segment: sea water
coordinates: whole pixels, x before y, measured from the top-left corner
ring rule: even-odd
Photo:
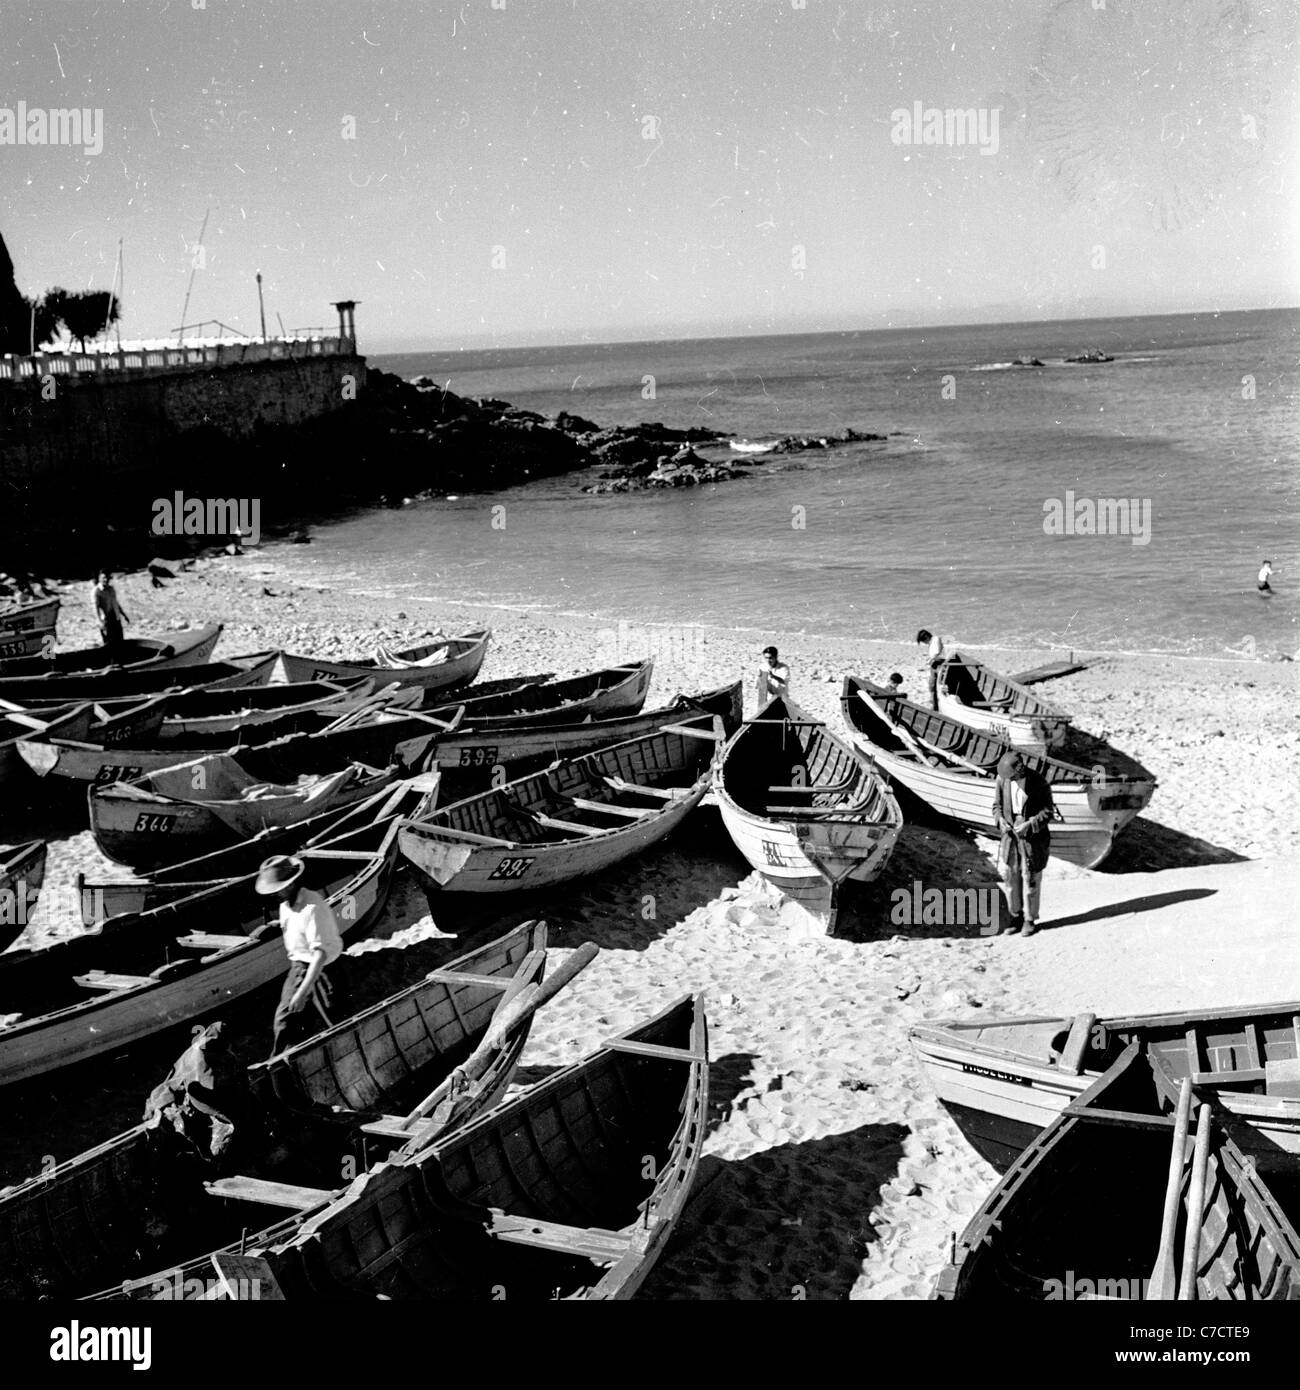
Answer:
[[[412,354],[371,360],[408,378],[426,374],[459,395],[497,397],[550,416],[564,409],[606,425],[646,420],[731,431],[752,441],[857,428],[889,436],[886,441],[757,461],[744,479],[698,488],[596,496],[581,493],[595,472],[364,514],[320,529],[313,547],[277,547],[277,561],[303,581],[366,591],[648,622],[715,624],[742,631],[910,639],[922,625],[976,644],[1226,655],[1296,653],[1300,587],[1297,481],[1300,465],[1299,310],[1281,310],[969,327]],[[1256,592],[1256,573],[1266,557],[1276,569],[1271,600]],[[1116,358],[1107,364],[1069,364],[1062,359],[1097,347]],[[1040,359],[1042,367],[1013,367],[1014,359]]]

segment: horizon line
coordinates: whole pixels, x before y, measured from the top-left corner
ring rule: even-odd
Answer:
[[[954,328],[995,328],[1064,323],[1083,323],[1109,320],[1193,317],[1217,317],[1230,314],[1273,312],[1285,313],[1300,310],[1300,304],[1271,304],[1225,308],[1128,313],[1110,313],[1018,319],[966,320],[892,325],[883,327],[787,329],[761,332],[723,332],[682,333],[646,338],[598,338],[508,343],[448,340],[446,347],[422,346],[376,349],[367,355],[378,357],[408,356],[422,353],[512,351],[605,347],[631,347],[680,343],[819,336],[871,335],[880,333],[925,331]]]

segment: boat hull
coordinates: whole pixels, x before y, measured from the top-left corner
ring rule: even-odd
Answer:
[[[125,1048],[174,1024],[196,1021],[284,975],[289,963],[276,926],[261,937],[214,956],[195,971],[177,970],[175,979],[167,977],[172,967],[165,967],[146,982],[86,998],[84,1002],[0,1030],[0,1088]],[[335,903],[340,930],[345,936],[362,936],[384,910],[395,865],[395,841],[354,876]],[[0,957],[0,973],[8,965],[19,969],[21,952]]]
[[[9,846],[0,846],[0,951],[5,950],[25,929],[44,881],[47,853],[46,843],[39,839]]]
[[[451,691],[472,682],[482,668],[491,634],[487,629],[450,640],[459,649],[448,661],[429,666],[382,666],[372,662],[336,662],[279,651],[270,683],[279,684],[313,681],[351,680],[369,678],[376,680],[380,687],[395,685],[403,689],[412,688],[432,693],[442,690]]]

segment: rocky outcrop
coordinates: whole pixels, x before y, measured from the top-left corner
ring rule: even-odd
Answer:
[[[669,455],[634,462],[602,473],[600,482],[583,487],[583,491],[592,494],[617,493],[648,489],[690,487],[747,476],[740,469],[710,462],[702,458],[688,445]]]
[[[765,454],[749,456],[756,462],[768,457],[812,450],[832,449],[854,443],[883,441],[887,436],[857,430],[850,427],[841,435],[813,436],[786,436],[777,440]]]

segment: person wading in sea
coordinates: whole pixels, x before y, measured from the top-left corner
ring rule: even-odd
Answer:
[[[290,964],[275,1014],[272,1057],[331,1024],[332,991],[324,972],[344,951],[334,912],[319,892],[305,888],[300,882],[306,866],[300,857],[274,856],[263,862],[255,884],[256,893],[280,898],[279,919]]]
[[[763,650],[763,662],[759,668],[756,686],[758,705],[760,709],[771,699],[778,696],[788,696],[790,672],[788,666],[780,662],[777,647],[769,646]]]
[[[1275,591],[1271,590],[1270,579],[1273,569],[1271,560],[1265,559],[1258,573],[1257,588],[1260,593],[1271,594]]]
[[[916,642],[927,648],[928,670],[927,674],[930,709],[938,711],[937,695],[937,686],[939,671],[946,659],[945,643],[941,637],[924,628],[917,632]]]
[[[1050,853],[1050,824],[1055,808],[1050,786],[1042,777],[1028,768],[1019,752],[1007,751],[998,762],[994,793],[993,818],[1000,836],[999,865],[1010,913],[1006,934],[1032,935],[1037,929],[1040,906],[1042,873]]]
[[[93,588],[93,599],[101,634],[102,645],[112,647],[124,641],[123,624],[131,622],[121,605],[112,581],[112,573],[102,569]]]

